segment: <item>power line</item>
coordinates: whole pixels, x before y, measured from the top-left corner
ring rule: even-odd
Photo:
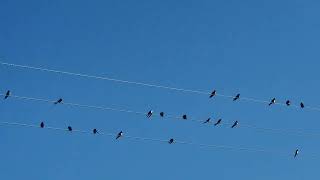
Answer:
[[[200,144],[192,142],[186,141],[182,141],[174,139],[174,143],[178,144],[189,145],[197,146],[203,148],[225,149],[229,150],[240,151],[255,152],[260,153],[275,154],[283,156],[290,156],[294,155],[292,153],[282,152],[268,151],[270,150],[252,148],[238,147],[221,145],[207,144]],[[42,128],[38,125],[13,122],[8,122],[0,121],[0,126],[13,126],[17,127],[34,128],[46,129],[50,130],[61,131],[65,131],[63,132],[70,131],[66,128],[56,127],[51,127],[47,126],[43,128]],[[151,141],[155,142],[168,143],[170,139],[164,139],[148,138],[144,137],[136,136],[123,135],[123,138],[131,140],[144,141]],[[117,133],[106,132],[104,131],[98,130],[97,136],[98,135],[104,135],[116,138]],[[87,134],[93,134],[93,132],[91,131],[76,129],[72,129],[72,132]]]
[[[30,66],[28,65],[24,65],[9,63],[1,61],[0,60],[0,65],[2,65],[8,67],[26,69],[53,73],[65,75],[76,76],[86,78],[102,80],[110,81],[119,83],[136,85],[140,86],[144,86],[153,88],[157,88],[186,93],[190,93],[202,95],[206,95],[208,96],[212,94],[212,93],[213,92],[188,89],[174,87],[161,85],[147,83],[132,81],[125,80],[102,76],[91,75],[83,73],[77,73],[65,71],[51,69],[47,68]],[[262,100],[253,98],[245,97],[241,97],[241,100],[258,103],[265,104],[267,104],[271,101],[267,100]],[[217,93],[215,93],[215,96],[223,97],[228,98],[234,98],[234,96]],[[320,111],[320,108],[316,107],[308,106],[304,106],[305,110],[306,109],[317,111]],[[272,104],[286,106],[288,104],[276,102]],[[302,107],[292,104],[289,106],[299,109]]]
[[[309,137],[312,136],[320,136],[320,133],[308,132],[302,130],[292,129],[293,130],[285,129],[281,129],[267,128],[244,124],[240,123],[239,127],[243,128],[252,129],[263,132],[270,132],[281,133],[286,135],[305,136]],[[100,106],[91,105],[74,103],[68,102],[63,102],[59,105],[64,105],[72,107],[80,108],[95,109],[105,111],[114,111],[122,113],[129,113],[133,114],[146,116],[148,114],[144,112],[143,112],[125,109],[121,109],[112,107]],[[43,102],[52,104],[56,102],[55,100],[46,99],[40,98],[28,97],[24,96],[10,95],[10,98],[14,98],[19,100],[32,101]],[[179,120],[196,122],[201,124],[205,122],[204,120],[189,118],[189,116],[187,120],[183,120],[182,116],[178,116],[169,114],[166,114],[165,117],[167,118]],[[233,123],[234,122],[223,121],[225,122],[220,125],[230,128]],[[160,116],[154,112],[152,116]],[[4,96],[4,94],[0,94],[0,96]]]

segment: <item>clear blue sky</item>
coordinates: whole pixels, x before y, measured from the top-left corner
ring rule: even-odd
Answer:
[[[281,102],[289,98],[295,103],[302,101],[309,105],[319,105],[319,82],[320,2],[313,0],[280,0],[258,1],[254,0],[240,1],[231,0],[219,1],[102,1],[64,0],[46,1],[17,1],[1,0],[0,5],[0,54],[7,62],[40,66],[63,70],[166,85],[191,89],[208,90],[215,88],[221,93],[233,95],[239,92],[244,96],[268,100],[276,96]],[[255,179],[263,180],[278,179],[302,180],[318,178],[319,159],[313,159],[310,155],[320,155],[319,137],[302,137],[271,133],[266,133],[240,127],[236,129],[216,128],[197,123],[158,119],[148,120],[144,117],[130,114],[55,106],[43,103],[23,102],[9,99],[0,103],[2,121],[38,124],[41,120],[52,126],[65,127],[71,123],[74,128],[85,129],[97,128],[115,132],[121,130],[132,135],[166,139],[173,138],[200,143],[259,148],[274,151],[288,152],[288,157],[272,154],[255,153],[216,149],[205,149],[194,146],[176,144],[172,145],[150,142],[134,142],[123,139],[117,142],[108,137],[54,132],[36,129],[0,127],[0,179],[27,179],[40,180],[75,179],[79,180],[98,179]],[[179,114],[185,113],[194,118],[220,117],[262,127],[289,129],[319,129],[319,112],[275,106],[271,108],[261,104],[242,102],[233,103],[229,100],[221,98],[210,100],[204,96],[119,84],[103,81],[29,71],[10,69],[0,66],[0,90],[3,94],[8,88],[17,95],[55,99],[62,96],[66,101],[87,104],[112,106],[140,111],[156,110]],[[294,160],[291,155],[296,148],[302,149],[299,158]]]

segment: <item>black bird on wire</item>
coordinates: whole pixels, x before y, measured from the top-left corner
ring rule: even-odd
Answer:
[[[153,114],[153,110],[151,110],[147,113],[147,117],[150,118]]]
[[[170,144],[174,143],[174,139],[171,138],[168,142]]]
[[[121,138],[123,135],[123,131],[121,131],[117,134],[116,139],[117,139]]]
[[[274,98],[270,101],[269,106],[271,106],[271,105],[276,103],[276,99]]]
[[[182,118],[182,119],[186,120],[187,119],[187,115],[183,115]]]
[[[40,128],[44,128],[45,124],[44,126],[44,122],[41,122],[40,124]]]
[[[305,106],[303,102],[301,102],[300,105],[301,108],[304,108]]]
[[[212,91],[209,97],[210,98],[214,97],[216,94],[216,90],[215,90],[213,91]]]
[[[208,118],[207,120],[203,122],[203,124],[210,123],[211,118]]]
[[[290,106],[291,104],[290,100],[287,100],[286,103],[287,106]]]
[[[219,125],[222,121],[222,119],[218,119],[218,121],[213,125],[215,126]]]
[[[233,125],[232,124],[231,128],[234,128],[238,125],[238,121],[235,121]]]
[[[160,117],[164,117],[164,112],[160,112]]]
[[[71,132],[72,131],[72,127],[70,126],[66,127],[69,129],[67,130]]]
[[[8,90],[5,95],[4,99],[7,99],[11,94],[10,90]]]
[[[295,151],[294,157],[295,159],[298,155],[299,151],[297,148]]]
[[[60,98],[55,102],[54,103],[54,104],[58,104],[62,103],[63,100],[64,99]]]
[[[235,101],[239,99],[240,98],[240,94],[237,94],[233,99],[233,101]]]
[[[93,134],[97,134],[98,133],[97,129],[93,129]]]

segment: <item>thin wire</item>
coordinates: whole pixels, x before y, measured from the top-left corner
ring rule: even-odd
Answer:
[[[320,136],[320,133],[308,132],[302,130],[292,129],[293,130],[286,129],[282,129],[266,128],[250,125],[239,123],[239,127],[243,128],[252,129],[263,132],[270,132],[281,133],[286,135],[305,136],[309,137],[312,136]],[[128,113],[145,116],[147,114],[143,112],[142,112],[125,109],[114,108],[112,107],[98,106],[82,104],[66,102],[64,102],[60,104],[72,107],[85,108],[90,109],[94,109],[106,111],[114,111],[122,113]],[[43,102],[52,104],[52,103],[56,102],[55,100],[51,100],[47,99],[30,97],[13,95],[10,95],[10,98],[14,98],[20,100],[32,101]],[[169,114],[166,114],[164,117],[178,120],[189,121],[200,123],[204,123],[204,120],[189,118],[189,116],[187,120],[183,120],[181,116],[177,116]],[[220,125],[223,126],[229,129],[234,122],[229,122],[224,120],[223,124]],[[159,116],[154,112],[153,116]],[[0,96],[4,96],[4,94],[0,94]]]
[[[179,144],[189,145],[198,146],[204,148],[226,149],[230,150],[241,151],[256,152],[261,153],[276,154],[286,156],[288,156],[288,153],[284,152],[280,152],[270,151],[263,149],[247,148],[221,145],[207,144],[201,144],[185,141],[174,140],[174,143]],[[47,126],[43,128],[37,125],[13,122],[8,122],[0,121],[0,126],[18,126],[28,128],[37,128],[53,130],[58,131],[69,131],[65,128],[55,127],[51,127]],[[168,140],[163,139],[149,138],[136,136],[132,136],[124,135],[122,138],[133,140],[144,141],[150,141],[157,142],[168,143]],[[104,135],[114,137],[118,134],[116,133],[107,132],[99,130],[100,131],[96,134],[99,135]],[[93,134],[92,131],[81,130],[77,129],[73,129],[72,132],[77,132],[87,134]]]
[[[100,76],[92,75],[81,73],[76,73],[65,71],[51,69],[39,67],[35,67],[33,66],[16,64],[0,61],[0,65],[1,65],[14,68],[19,68],[33,70],[53,73],[65,75],[75,76],[87,78],[103,80],[116,82],[118,83],[131,84],[140,86],[144,86],[154,88],[166,89],[169,90],[182,92],[189,93],[199,94],[203,95],[207,95],[207,96],[211,94],[211,92],[207,91],[194,90],[181,88],[153,84],[126,80],[112,78],[104,76]],[[246,101],[264,104],[266,104],[270,102],[269,100],[263,100],[252,98],[246,97],[242,97],[239,99]],[[320,108],[316,107],[308,106],[306,106],[303,108],[315,111],[320,111]],[[234,96],[221,94],[216,92],[216,96],[227,98],[234,98]],[[278,102],[273,104],[277,105],[288,106],[284,103],[280,103]],[[294,108],[300,109],[300,106],[294,105],[289,105]]]

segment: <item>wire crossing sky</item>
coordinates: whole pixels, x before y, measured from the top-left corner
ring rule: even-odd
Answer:
[[[270,155],[283,156],[293,155],[293,153],[280,152],[276,151],[275,152],[263,149],[246,148],[242,147],[237,147],[221,145],[205,144],[199,144],[192,142],[176,140],[174,137],[174,143],[179,144],[190,145],[197,146],[203,148],[215,148],[231,150],[238,151],[254,152],[270,154]],[[149,138],[143,137],[126,135],[125,131],[124,134],[123,138],[131,140],[144,141],[153,141],[163,143],[168,143],[169,139],[168,140],[162,139]],[[40,126],[38,125],[30,124],[26,124],[14,122],[8,122],[0,121],[0,126],[18,126],[28,128],[40,128]],[[115,138],[118,132],[114,133],[102,131],[98,128],[98,133],[95,135],[104,135],[109,136]],[[57,127],[53,127],[47,126],[49,127],[44,127],[44,129],[60,131],[68,132],[68,128]],[[72,129],[72,132],[69,133],[71,133],[75,132],[76,133],[93,134],[93,132],[91,131],[86,130]],[[315,155],[314,155],[310,157],[315,157]]]
[[[131,84],[141,86],[145,86],[153,88],[159,88],[169,90],[177,91],[185,93],[190,93],[204,95],[210,96],[212,92],[204,91],[193,90],[167,86],[151,84],[147,83],[131,81],[118,79],[107,77],[98,76],[85,74],[81,73],[75,73],[66,71],[56,70],[46,68],[29,66],[30,65],[22,65],[4,62],[0,60],[0,64],[4,66],[15,68],[20,68],[34,70],[53,73],[61,74],[66,75],[77,76],[87,78],[88,78],[111,81],[120,83]],[[267,104],[271,102],[267,100],[261,100],[253,98],[245,97],[240,97],[241,100],[265,104]],[[225,97],[231,99],[235,98],[233,97],[235,96],[221,94],[219,93],[215,93],[214,97],[215,96]],[[320,108],[311,106],[305,106],[303,107],[310,110],[319,111],[320,111]],[[276,100],[273,104],[277,105],[288,106],[286,103],[276,102]],[[298,109],[302,108],[300,106],[292,104],[291,103],[290,106]]]
[[[280,133],[285,135],[302,136],[320,136],[320,134],[313,131],[314,132],[309,132],[305,130],[283,129],[267,128],[263,127],[259,127],[252,125],[246,124],[242,124],[240,121],[240,123],[237,127],[257,130],[262,132],[269,133]],[[184,121],[190,121],[199,123],[204,124],[210,123],[211,124],[216,123],[217,120],[222,119],[221,124],[217,125],[217,129],[220,125],[226,128],[230,128],[234,123],[234,121],[227,121],[221,118],[216,118],[211,120],[211,117],[207,117],[210,118],[210,122],[206,122],[206,119],[199,119],[191,118],[187,116],[187,119],[183,119],[182,115],[180,116],[165,113],[165,117],[161,117],[159,113],[161,112],[153,112],[152,116],[156,116],[161,118],[172,119],[176,119]],[[120,109],[113,107],[101,106],[82,104],[70,102],[62,102],[59,104],[55,104],[58,105],[64,105],[79,108],[84,108],[100,110],[107,111],[116,111],[122,113],[129,113],[133,114],[146,116],[147,112],[136,111],[132,110],[124,109]],[[18,99],[16,100],[35,101],[44,102],[48,103],[53,104],[57,102],[57,100],[44,99],[42,98],[29,97],[13,95],[11,95],[8,97]],[[5,96],[5,94],[0,94],[0,96]]]

